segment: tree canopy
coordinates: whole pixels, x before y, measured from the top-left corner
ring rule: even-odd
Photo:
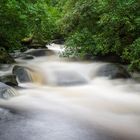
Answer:
[[[22,45],[20,43],[23,38],[32,36],[37,39],[41,41],[46,41],[52,38],[57,29],[56,30],[55,21],[58,16],[58,12],[57,12],[55,7],[49,2],[51,1],[39,0],[41,1],[33,0],[1,0],[0,3],[0,20],[1,18],[0,27],[0,46],[5,48],[11,51],[14,49],[18,49]]]
[[[0,25],[0,47],[6,48],[9,51],[20,48],[22,39],[32,37],[36,40],[47,43],[51,40],[60,36],[64,38],[65,40],[66,51],[64,55],[67,56],[74,56],[82,58],[86,56],[101,56],[110,55],[110,54],[119,56],[123,62],[130,64],[130,68],[140,70],[140,0],[76,0],[78,1],[70,0],[39,0],[41,1],[33,0],[0,0],[0,16],[1,20]]]

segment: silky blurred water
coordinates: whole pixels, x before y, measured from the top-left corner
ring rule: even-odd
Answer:
[[[30,72],[29,73],[32,78],[32,82],[26,83],[20,83],[21,89],[19,89],[20,95],[7,101],[1,100],[0,103],[1,108],[0,111],[0,140],[49,140],[126,140],[131,140],[140,139],[140,94],[140,84],[131,79],[125,80],[110,80],[105,77],[100,77],[96,76],[96,71],[104,64],[97,62],[80,62],[70,61],[59,57],[58,52],[62,49],[54,46],[50,46],[56,53],[56,55],[36,58],[33,60],[18,60],[19,62],[32,69],[35,70],[34,73]]]

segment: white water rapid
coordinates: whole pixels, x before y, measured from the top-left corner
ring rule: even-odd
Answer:
[[[9,100],[0,100],[0,140],[71,140],[140,140],[140,84],[130,79],[124,80],[119,79],[117,80],[110,80],[105,77],[100,77],[96,76],[96,70],[103,64],[98,62],[81,62],[69,61],[61,58],[60,59],[56,52],[56,55],[41,57],[36,58],[32,60],[18,60],[20,64],[28,67],[36,71],[29,73],[32,78],[32,82],[19,84],[23,88],[18,90],[20,95]],[[60,48],[55,46],[49,48],[57,52],[61,50]]]

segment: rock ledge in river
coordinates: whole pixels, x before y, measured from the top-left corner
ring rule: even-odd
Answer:
[[[122,65],[118,64],[108,63],[109,64],[105,64],[99,68],[96,74],[98,76],[109,77],[111,79],[116,79],[121,78],[126,79],[127,78],[131,78],[131,75],[129,73]]]

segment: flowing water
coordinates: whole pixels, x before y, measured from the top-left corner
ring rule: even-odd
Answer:
[[[43,57],[39,57],[33,60],[18,60],[20,64],[32,69],[32,71],[28,71],[28,75],[31,79],[31,81],[22,83],[19,79],[20,86],[23,88],[19,89],[18,88],[19,96],[12,98],[9,100],[1,100],[0,103],[1,108],[0,111],[0,140],[71,140],[140,140],[140,84],[132,80],[110,80],[104,77],[97,77],[96,74],[97,69],[102,65],[102,63],[90,62],[78,62],[70,61],[60,58],[56,55]],[[59,49],[54,49],[54,51],[59,50]]]

